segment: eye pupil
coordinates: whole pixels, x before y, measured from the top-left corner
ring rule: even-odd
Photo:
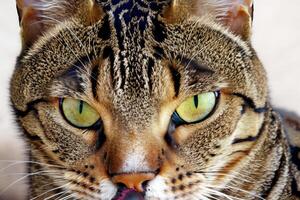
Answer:
[[[60,106],[59,107],[62,115],[67,122],[75,127],[84,129],[89,128],[91,129],[97,127],[101,120],[100,121],[100,116],[98,112],[91,106],[86,102],[82,100],[80,100],[69,98],[61,98],[59,102],[60,102]]]
[[[80,101],[79,106],[79,113],[82,114],[83,109],[83,105],[85,103],[82,101]]]
[[[184,124],[188,124],[197,123],[202,121],[209,117],[212,112],[213,112],[217,102],[219,96],[219,92],[206,92],[208,93],[204,93],[193,96],[187,99],[178,106],[172,116],[172,121],[178,126]]]
[[[199,104],[198,99],[198,95],[195,95],[194,98],[194,104],[197,109],[198,107],[198,102]]]

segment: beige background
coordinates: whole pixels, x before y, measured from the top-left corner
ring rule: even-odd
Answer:
[[[253,37],[253,44],[266,68],[268,73],[272,101],[274,105],[296,111],[300,113],[300,31],[300,0],[256,0]],[[0,198],[15,200],[22,198],[26,190],[24,184],[14,185],[10,187],[7,191],[13,191],[14,196],[4,197],[2,191],[19,178],[16,173],[20,173],[24,168],[22,164],[17,164],[9,168],[4,170],[5,165],[13,163],[6,160],[25,160],[21,153],[24,151],[24,146],[20,140],[12,119],[12,113],[9,107],[8,95],[9,79],[13,69],[16,58],[20,49],[18,21],[15,8],[15,0],[0,0],[0,102],[1,104],[0,111]]]

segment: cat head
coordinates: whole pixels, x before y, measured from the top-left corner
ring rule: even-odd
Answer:
[[[126,195],[132,190],[122,189],[122,185],[143,193],[147,199],[168,199],[194,196],[201,199],[208,195],[224,196],[212,191],[212,187],[220,187],[235,178],[233,171],[242,166],[261,131],[267,99],[267,91],[265,74],[262,66],[250,44],[252,16],[252,1],[238,0],[141,1],[137,0],[118,1],[70,0],[18,0],[17,4],[22,32],[23,46],[11,83],[11,99],[20,124],[29,140],[33,158],[46,164],[46,168],[55,168],[64,188],[82,198],[92,198],[109,199],[117,195]],[[57,167],[50,166],[54,163]]]

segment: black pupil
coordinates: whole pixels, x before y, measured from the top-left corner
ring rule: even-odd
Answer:
[[[80,101],[79,106],[79,113],[81,114],[83,110],[83,101]]]
[[[195,95],[194,98],[194,104],[197,109],[198,107],[198,95]]]

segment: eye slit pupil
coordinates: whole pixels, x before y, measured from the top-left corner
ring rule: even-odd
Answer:
[[[198,99],[198,95],[195,95],[194,98],[194,104],[197,109],[198,107],[198,103],[199,105]]]
[[[85,103],[82,101],[80,101],[79,106],[79,113],[82,114],[83,109],[83,105]]]

